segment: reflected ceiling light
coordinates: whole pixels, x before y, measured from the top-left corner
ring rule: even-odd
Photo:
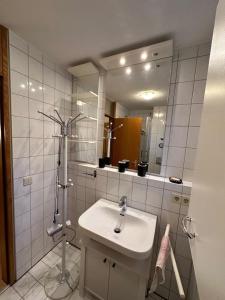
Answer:
[[[142,91],[138,93],[138,96],[143,99],[146,100],[150,100],[154,98],[156,94],[156,92],[152,90],[145,90],[147,91]]]
[[[147,59],[148,55],[146,51],[145,51],[141,53],[141,60],[144,61]]]
[[[98,95],[92,91],[89,91],[90,93],[96,97],[98,97]]]
[[[35,88],[31,88],[31,91],[34,92],[37,90]]]
[[[148,71],[151,69],[151,64],[150,63],[146,63],[144,66],[144,68],[147,72]]]
[[[43,87],[41,86],[38,87],[40,88],[38,89],[43,90]]]
[[[125,65],[126,61],[127,60],[123,57],[121,57],[120,60],[120,65],[123,65],[121,66]]]
[[[29,82],[29,86],[32,86],[32,82]]]
[[[77,102],[78,107],[79,106],[84,106],[82,105],[87,104],[79,100]]]
[[[125,71],[127,75],[129,75],[133,72],[132,71],[131,67],[127,67]]]
[[[26,85],[24,84],[20,84],[20,87],[23,89],[27,88],[26,87]]]

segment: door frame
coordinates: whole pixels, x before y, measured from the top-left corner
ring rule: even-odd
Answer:
[[[1,206],[0,217],[3,221],[4,235],[1,240],[0,238],[3,265],[2,268],[2,279],[6,284],[10,284],[14,283],[16,279],[15,260],[15,240],[14,217],[13,185],[12,166],[12,152],[11,115],[10,86],[9,63],[9,34],[8,29],[1,25],[0,26],[0,75],[2,78],[2,92],[1,115],[1,126],[2,138],[0,141],[1,160],[0,164],[2,164],[2,173],[3,193],[1,193],[0,198]]]

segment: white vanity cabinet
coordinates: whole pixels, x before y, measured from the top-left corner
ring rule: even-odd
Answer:
[[[86,244],[82,246],[81,263],[80,290],[81,297],[85,295],[85,292],[89,292],[99,299],[104,300],[144,300],[148,281],[150,264],[150,259],[137,261],[120,254],[92,240],[86,241]]]

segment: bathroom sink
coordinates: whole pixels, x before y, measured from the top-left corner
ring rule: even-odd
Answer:
[[[80,232],[92,239],[121,253],[132,258],[139,259],[146,259],[150,254],[153,246],[157,217],[153,215],[128,207],[125,215],[121,217],[118,204],[104,199],[97,200],[97,202],[81,215],[78,221],[80,228]],[[119,227],[121,232],[115,232],[115,228]]]

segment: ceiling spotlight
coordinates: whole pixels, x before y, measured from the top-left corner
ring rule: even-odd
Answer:
[[[127,67],[125,72],[126,72],[127,75],[130,75],[132,73],[132,69],[129,67]]]
[[[141,60],[144,61],[147,59],[148,55],[146,51],[145,51],[141,53]]]
[[[123,57],[121,57],[120,60],[120,65],[123,65],[121,66],[125,65],[126,61],[127,60]]]
[[[144,68],[147,72],[148,71],[151,69],[151,64],[150,63],[146,63],[144,66]]]

